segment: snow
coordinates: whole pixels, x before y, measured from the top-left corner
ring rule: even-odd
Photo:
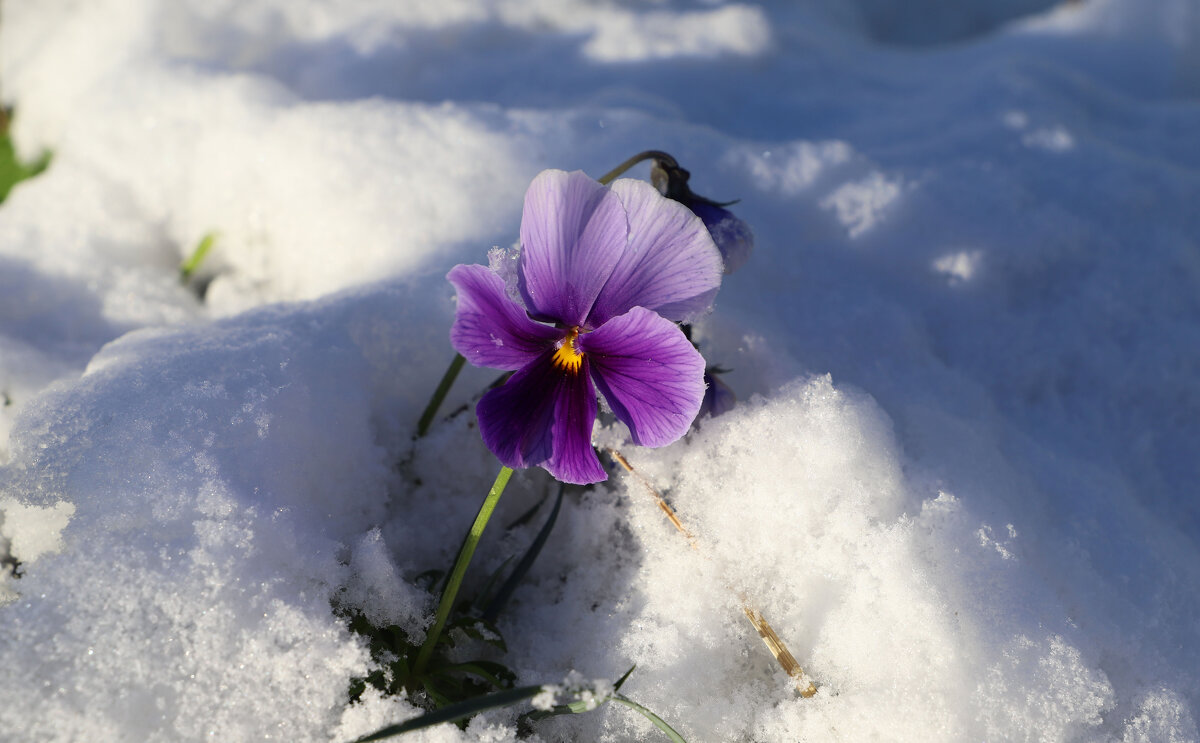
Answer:
[[[418,714],[409,702],[370,691],[348,705],[348,682],[370,670],[370,652],[333,608],[339,603],[421,638],[436,604],[418,576],[446,568],[498,468],[466,412],[413,441],[416,419],[449,361],[453,292],[443,275],[456,263],[509,263],[526,184],[547,166],[599,175],[643,148],[665,149],[690,171],[695,192],[725,202],[752,227],[757,247],[693,333],[740,403],[667,449],[637,449],[619,425],[599,427],[595,441],[619,448],[638,472],[568,496],[546,548],[498,621],[519,685],[614,681],[637,663],[622,691],[693,740],[1200,741],[1200,228],[1200,8],[1188,0],[747,2],[252,2],[7,0],[0,18],[0,95],[16,109],[13,138],[26,157],[53,148],[51,168],[15,189],[0,209],[0,551],[0,730],[20,741],[348,740]],[[504,528],[554,489],[540,470],[515,475],[472,565],[467,592],[529,544],[542,521]],[[536,725],[539,740],[650,741],[661,734],[631,709],[609,704]],[[742,614],[743,604],[762,610],[819,690],[801,699]],[[516,712],[501,710],[411,736],[428,741],[517,741]],[[207,293],[180,284],[179,267],[206,234],[217,236],[201,271]],[[492,371],[465,369],[442,410],[456,411],[495,378]],[[695,550],[664,519],[641,478],[665,494],[697,541]]]

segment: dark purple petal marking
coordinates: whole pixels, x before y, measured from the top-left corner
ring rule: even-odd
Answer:
[[[540,464],[552,455],[551,438],[555,406],[555,391],[563,375],[549,363],[553,350],[546,352],[512,375],[506,383],[486,393],[477,406],[477,415],[484,443],[497,457],[503,465],[516,469]]]
[[[522,250],[518,285],[524,300],[535,317],[569,326],[582,326],[595,300],[624,251],[629,229],[624,208],[615,194],[580,171],[569,173],[558,170],[545,170],[535,178],[526,193],[520,233]]]
[[[598,410],[596,394],[589,374],[588,361],[585,355],[580,372],[566,374],[561,387],[562,393],[557,395],[552,441],[553,455],[543,465],[553,477],[563,482],[578,484],[586,484],[606,480],[607,476],[591,444],[592,429]]]
[[[645,307],[671,320],[680,321],[691,319],[709,310],[721,280],[722,268],[721,255],[703,222],[685,206],[665,198],[653,187],[642,181],[621,178],[610,187],[623,204],[629,218],[629,241],[591,308],[587,321],[589,327],[597,327],[636,306]]]
[[[605,480],[606,475],[591,446],[591,433],[597,410],[596,397],[584,361],[579,371],[562,370],[553,364],[554,349],[547,351],[512,376],[507,383],[486,393],[476,408],[483,442],[506,467],[519,468],[541,465],[560,481],[582,484]]]
[[[507,296],[502,279],[486,267],[478,265],[457,265],[446,277],[457,289],[458,300],[455,319],[450,335],[451,345],[474,365],[510,370],[520,369],[564,336],[564,331],[532,321],[521,307]]]
[[[705,361],[676,325],[647,309],[636,307],[590,333],[581,335],[577,342],[598,388],[612,408],[616,416],[630,428],[634,441],[640,445],[655,447],[672,443],[686,433],[699,410],[705,390],[703,378]]]

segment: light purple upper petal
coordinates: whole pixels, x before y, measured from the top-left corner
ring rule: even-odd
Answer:
[[[653,310],[668,319],[678,321],[688,320],[708,310],[720,284],[723,267],[720,254],[703,222],[685,206],[662,196],[654,187],[642,181],[621,178],[610,187],[624,206],[629,222],[629,241],[591,308],[588,325],[595,328],[637,306]]]
[[[542,465],[559,481],[580,484],[602,481],[607,477],[591,445],[591,432],[597,412],[596,396],[587,372],[586,358],[579,372],[572,373],[556,368],[551,361],[551,349],[514,374],[507,383],[486,393],[476,408],[481,434],[485,444],[506,467],[517,468]]]
[[[650,310],[636,307],[592,332],[580,335],[577,344],[589,363],[593,379],[619,419],[629,427],[636,443],[653,447],[669,444],[685,434],[699,411],[705,390],[703,378],[706,363],[677,326]]]
[[[629,228],[620,199],[609,190],[580,171],[546,170],[536,176],[526,193],[520,233],[522,249],[519,287],[526,304],[536,317],[570,326],[583,325],[596,298],[625,249]]]
[[[564,336],[562,331],[533,321],[520,306],[507,296],[502,279],[484,266],[459,264],[446,277],[457,289],[458,300],[455,319],[450,335],[452,346],[474,365],[510,370],[520,369]]]

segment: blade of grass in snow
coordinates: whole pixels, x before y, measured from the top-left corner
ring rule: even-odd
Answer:
[[[522,558],[512,573],[489,603],[483,614],[484,619],[490,622],[494,622],[519,584],[535,561],[544,545],[555,523],[560,510],[565,490],[565,484],[561,484],[552,510],[547,520]]]
[[[438,409],[465,363],[465,358],[460,354],[456,354],[445,373],[418,422],[417,437],[423,436],[427,431]]]
[[[438,607],[434,624],[420,650],[413,667],[413,675],[420,676],[429,661],[452,608],[467,568],[484,529],[512,474],[513,470],[507,467],[502,467],[478,512],[467,539],[461,549]]]
[[[472,601],[472,608],[481,611],[489,605],[496,590],[501,577],[515,557],[515,555],[509,555],[501,564],[497,569],[490,574],[482,587]],[[489,619],[489,621],[494,621],[494,619]]]
[[[684,738],[659,716],[647,708],[618,693],[619,689],[625,683],[636,668],[636,663],[614,683],[611,694],[599,701],[580,699],[566,704],[556,705],[549,709],[540,709],[529,712],[522,716],[524,724],[566,714],[579,714],[593,710],[611,700],[616,701],[637,711],[648,719],[675,743],[686,743]]]
[[[444,673],[457,671],[473,675],[485,681],[498,689],[504,689],[512,686],[511,672],[507,667],[493,661],[484,661],[479,660],[455,664],[444,667],[438,670]]]
[[[687,743],[684,738],[661,718],[650,710],[643,706],[619,694],[614,694],[611,698],[615,701],[631,708],[643,715],[649,720],[673,741],[673,743]]]
[[[636,668],[636,664],[634,664],[614,683],[613,692],[618,692],[623,685],[628,679]]]
[[[215,232],[209,232],[203,236],[195,249],[186,261],[181,265],[180,272],[180,280],[185,283],[190,280],[207,256],[214,244],[217,236]]]
[[[367,736],[356,739],[355,743],[368,743],[444,723],[457,721],[486,710],[508,706],[533,697],[542,692],[543,687],[539,685],[522,687],[498,692],[462,702],[449,705],[437,710],[399,724],[386,727]]]

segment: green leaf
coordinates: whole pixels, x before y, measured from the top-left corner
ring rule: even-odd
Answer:
[[[367,685],[365,679],[360,677],[350,679],[349,690],[349,700],[351,704],[358,703],[361,699],[362,695],[366,690]]]
[[[438,675],[460,672],[470,674],[482,679],[497,689],[511,688],[516,680],[516,675],[504,665],[493,661],[477,660],[440,667],[435,670]]]
[[[627,706],[643,715],[664,733],[674,743],[686,743],[686,740],[676,731],[667,724],[664,720],[648,709],[619,694],[614,694],[611,698],[612,700]]]
[[[446,629],[452,629],[456,628],[463,632],[467,637],[494,647],[502,652],[507,652],[506,643],[493,623],[483,618],[467,616],[462,616],[449,623]]]
[[[439,679],[427,678],[422,681],[423,689],[433,702],[435,707],[440,708],[451,707],[454,703],[452,697],[462,695],[462,686],[457,679],[449,678]]]
[[[13,186],[22,181],[37,175],[44,171],[50,163],[52,156],[49,151],[44,151],[33,161],[29,163],[23,163],[18,160],[11,140],[7,132],[7,112],[0,110],[0,136],[0,202],[4,201]]]
[[[512,705],[533,697],[542,691],[542,686],[528,686],[493,693],[455,704],[451,704],[403,723],[386,727],[367,736],[357,739],[354,743],[367,743],[444,723],[455,722],[486,710]]]

